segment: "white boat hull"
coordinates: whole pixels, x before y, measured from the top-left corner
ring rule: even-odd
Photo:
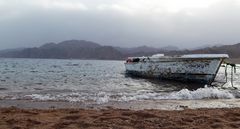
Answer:
[[[200,83],[209,84],[213,82],[216,75],[223,60],[223,58],[158,58],[154,59],[146,58],[146,59],[136,62],[126,62],[125,65],[126,69],[126,73],[131,75],[145,77],[149,78],[170,79],[178,80],[183,81],[199,82]]]

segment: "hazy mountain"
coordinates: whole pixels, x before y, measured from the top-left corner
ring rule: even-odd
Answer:
[[[178,47],[172,46],[168,46],[160,48],[156,48],[147,46],[141,46],[137,47],[129,48],[115,47],[115,48],[121,52],[126,54],[130,54],[143,53],[155,53],[161,51],[169,51],[178,50]]]
[[[110,46],[102,46],[96,43],[88,41],[82,40],[68,40],[58,43],[47,43],[37,48],[26,48],[22,50],[18,51],[6,51],[0,52],[0,56],[2,57],[27,58],[48,58],[67,59],[71,58],[78,59],[122,59],[123,57],[122,53]]]
[[[209,54],[213,53],[220,54],[227,54],[232,58],[239,58],[240,56],[240,43],[236,43],[238,44],[230,45],[225,45],[219,46],[209,47],[201,49],[200,49],[189,51],[189,53],[197,54],[198,53],[202,54],[203,53]]]
[[[160,50],[157,48],[155,48],[147,46],[141,46],[137,47],[129,48],[116,47],[114,48],[121,52],[126,54],[139,53],[141,52],[142,53],[157,52]]]
[[[0,53],[11,52],[18,51],[20,51],[26,48],[16,48],[14,49],[5,49],[0,51]]]
[[[26,48],[17,48],[15,49],[9,49],[1,50],[0,53],[0,57],[15,57],[15,55],[25,49]]]
[[[169,46],[171,45],[163,47],[162,46],[161,50],[166,51],[174,51],[179,50],[179,48],[175,46]]]
[[[132,56],[149,56],[158,53],[162,53],[166,55],[175,55],[192,54],[228,54],[230,58],[240,58],[240,43],[236,43],[238,44],[230,45],[221,45],[210,47],[203,48],[199,49],[191,50],[184,49],[186,50],[177,50],[179,49],[174,50],[162,49],[158,49],[158,51],[146,52],[138,52],[127,54],[125,52],[125,55]]]
[[[82,40],[69,40],[58,43],[47,43],[39,47],[32,48],[16,49],[12,49],[0,51],[0,57],[17,58],[47,58],[68,59],[72,59],[70,58],[77,59],[124,59],[130,56],[150,56],[157,53],[162,53],[166,55],[171,55],[194,54],[209,54],[213,53],[216,54],[221,53],[228,54],[232,58],[240,58],[240,43],[232,45],[227,45],[208,47],[199,49],[191,50],[180,50],[176,47],[172,46],[169,46],[161,48],[157,48],[145,46],[136,47],[132,48],[126,48],[107,46],[102,46],[96,43],[88,41]]]
[[[195,50],[207,48],[214,47],[216,47],[225,46],[221,44],[213,44],[215,45],[206,44],[204,45],[203,45],[196,47],[188,49],[190,50]]]

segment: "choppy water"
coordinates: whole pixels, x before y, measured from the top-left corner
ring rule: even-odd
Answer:
[[[88,102],[100,104],[110,102],[129,101],[134,100],[138,101],[145,100],[150,100],[173,99],[179,100],[184,99],[223,99],[240,98],[240,90],[232,90],[231,88],[223,89],[209,87],[205,87],[197,89],[192,88],[197,84],[183,84],[178,82],[170,81],[151,80],[136,78],[132,78],[125,75],[124,61],[110,61],[88,60],[72,60],[40,59],[0,59],[0,99],[20,99],[48,101],[60,101],[83,102]],[[237,69],[237,72],[234,76],[234,85],[240,89],[240,69]],[[224,81],[224,68],[220,69],[216,81]],[[231,87],[230,83],[226,83],[223,87]]]

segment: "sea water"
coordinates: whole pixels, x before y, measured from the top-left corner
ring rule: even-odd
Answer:
[[[23,100],[46,101],[61,101],[89,103],[102,104],[110,102],[127,102],[131,101],[160,100],[192,100],[215,99],[229,99],[240,98],[240,90],[231,88],[230,82],[226,83],[223,88],[206,86],[198,84],[182,83],[173,81],[159,80],[152,80],[140,78],[135,78],[127,76],[125,73],[124,61],[113,61],[91,60],[76,60],[42,59],[0,59],[0,99],[5,100]],[[237,73],[233,77],[234,86],[240,89],[240,69],[237,69]],[[217,82],[223,82],[225,78],[224,67],[220,69],[216,79]],[[230,81],[230,75],[228,75],[228,80]]]

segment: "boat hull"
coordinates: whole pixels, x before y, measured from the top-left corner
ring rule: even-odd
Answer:
[[[210,84],[213,82],[216,75],[223,60],[224,59],[218,58],[213,58],[209,59],[193,58],[185,58],[187,59],[181,58],[172,59],[167,58],[163,59],[159,58],[161,59],[149,60],[151,59],[148,60],[136,62],[125,63],[126,71],[126,73],[130,75],[144,77],[149,78],[170,79],[182,81],[187,82],[196,82],[204,84]]]

